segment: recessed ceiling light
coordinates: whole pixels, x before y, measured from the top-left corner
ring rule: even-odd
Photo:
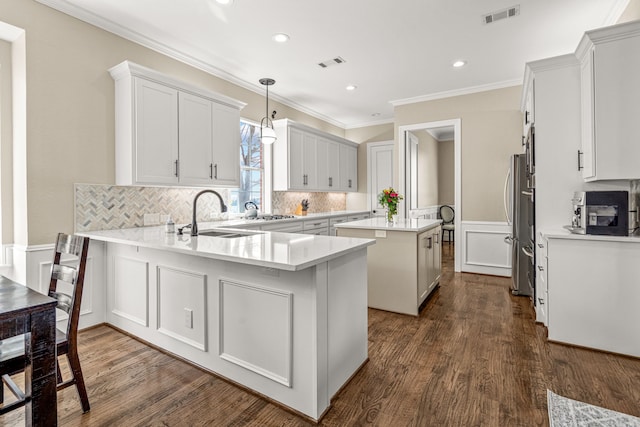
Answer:
[[[353,85],[348,85],[347,87],[346,85],[346,90],[351,91],[355,91],[353,90],[357,89],[357,86]]]
[[[452,63],[453,67],[457,68],[464,67],[462,66],[466,65],[466,61],[462,60],[457,60],[453,64]]]
[[[228,5],[233,3],[233,0],[216,0],[217,3],[223,5]]]
[[[279,43],[284,43],[288,41],[290,37],[286,34],[282,33],[277,33],[272,36],[272,38],[273,40]]]

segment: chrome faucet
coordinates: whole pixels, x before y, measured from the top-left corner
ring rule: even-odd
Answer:
[[[197,205],[197,201],[200,196],[205,193],[210,193],[215,194],[218,198],[220,202],[220,209],[222,213],[227,212],[227,207],[224,202],[220,194],[213,190],[207,189],[203,190],[196,194],[193,201],[193,213],[191,227],[191,236],[198,236],[198,228],[196,220]]]

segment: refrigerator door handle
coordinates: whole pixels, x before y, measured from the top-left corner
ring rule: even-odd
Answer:
[[[527,257],[532,258],[533,258],[534,255],[530,248],[526,246],[521,247],[522,251]]]
[[[503,198],[505,214],[508,224],[512,224],[512,219],[509,214],[509,210],[508,207],[510,200],[508,200],[509,196],[509,183],[511,175],[511,169],[509,169],[505,179],[503,194]]]

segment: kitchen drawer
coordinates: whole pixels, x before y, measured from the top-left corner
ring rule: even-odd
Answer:
[[[302,221],[298,221],[292,222],[288,221],[284,223],[275,223],[265,224],[261,226],[261,230],[266,231],[286,232],[291,233],[299,233],[303,231],[303,225]]]
[[[324,228],[328,230],[329,224],[329,219],[324,218],[326,219],[320,219],[304,220],[303,223],[303,229],[306,233],[306,231],[315,229]]]
[[[330,226],[341,223],[349,221],[349,220],[347,216],[341,216],[337,217],[333,217],[329,219]]]
[[[328,236],[329,234],[327,228],[319,228],[315,229],[307,230],[303,231],[303,234],[312,235],[319,235]]]
[[[370,214],[368,213],[364,214],[354,215],[349,215],[348,217],[348,221],[356,221],[370,218]]]

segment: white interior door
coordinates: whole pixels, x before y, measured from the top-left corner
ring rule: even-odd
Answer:
[[[368,153],[367,157],[368,167],[368,185],[369,209],[375,217],[384,215],[384,208],[380,206],[377,199],[380,192],[385,188],[393,186],[393,173],[394,163],[393,154],[394,144],[392,140],[387,142],[373,143],[368,144]]]

